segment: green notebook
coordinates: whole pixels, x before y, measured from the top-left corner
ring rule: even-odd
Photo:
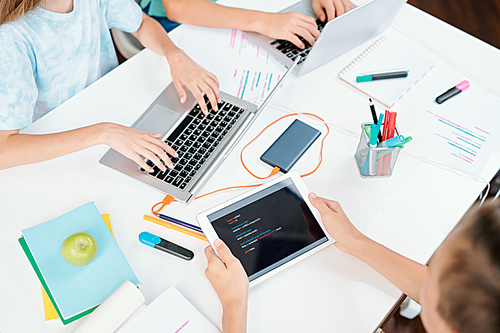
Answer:
[[[66,325],[74,321],[91,313],[97,306],[94,307],[86,311],[76,315],[67,319],[63,319],[62,315],[42,275],[24,238],[22,237],[18,239],[18,240],[28,259],[42,285],[51,301],[59,317],[62,321],[64,325]]]

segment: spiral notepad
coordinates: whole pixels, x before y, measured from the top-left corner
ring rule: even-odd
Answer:
[[[381,37],[342,70],[338,73],[340,79],[389,108],[395,104],[433,68],[432,62],[392,40]],[[408,69],[409,73],[408,77],[397,79],[381,80],[357,83],[355,78],[360,75],[374,73],[387,72]]]

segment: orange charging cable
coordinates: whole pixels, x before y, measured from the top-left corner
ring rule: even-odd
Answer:
[[[321,143],[320,154],[320,160],[317,166],[311,171],[305,174],[301,175],[301,177],[305,177],[310,175],[317,171],[322,163],[323,159],[323,151],[325,139],[329,135],[330,131],[328,124],[320,117],[316,115],[309,113],[293,113],[281,117],[274,121],[270,124],[265,127],[258,135],[247,144],[243,148],[240,153],[240,160],[245,170],[257,179],[264,180],[276,174],[280,171],[280,167],[274,167],[272,171],[268,176],[264,177],[260,177],[251,172],[245,164],[243,160],[243,153],[245,149],[265,132],[266,130],[279,121],[288,117],[293,116],[306,115],[314,117],[320,120],[327,127],[327,132],[323,138]],[[152,207],[152,213],[156,215],[164,208],[172,202],[177,202],[171,195],[167,195],[161,202],[159,202]],[[195,197],[195,200],[215,193],[227,190],[257,187],[262,185],[262,183],[259,184],[234,186],[220,189]],[[156,207],[161,206],[158,208]]]

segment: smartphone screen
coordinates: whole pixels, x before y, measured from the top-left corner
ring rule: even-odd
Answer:
[[[321,132],[299,120],[295,120],[271,146],[267,150],[259,159],[273,167],[278,166],[283,173],[287,173],[300,158],[321,134]]]

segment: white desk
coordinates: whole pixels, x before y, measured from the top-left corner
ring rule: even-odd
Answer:
[[[97,163],[108,147],[99,146],[46,162],[0,171],[0,218],[2,225],[0,236],[0,332],[71,332],[76,323],[64,327],[59,320],[44,322],[40,285],[17,241],[21,230],[51,219],[89,201],[104,202],[113,219],[118,243],[142,284],[141,289],[148,303],[173,284],[210,320],[220,328],[221,309],[218,299],[204,275],[206,263],[203,253],[204,242],[183,236],[141,220],[153,205],[165,196]],[[358,138],[333,130],[326,142],[324,163],[317,173],[304,179],[310,189],[320,195],[340,201],[354,224],[367,235],[410,258],[425,263],[445,237],[473,202],[485,185],[404,155],[400,156],[395,174],[389,179],[368,181],[360,178],[353,158]],[[401,296],[400,291],[384,278],[362,262],[330,247],[250,290],[249,332],[373,332]],[[147,49],[124,64],[27,129],[28,133],[43,133],[65,130],[103,121],[110,121],[130,125],[170,82],[166,61]],[[296,110],[313,112],[325,117],[329,122],[357,133],[359,125],[369,117],[365,97],[339,82],[337,71],[366,47],[367,43],[302,78],[295,99]],[[431,46],[491,86],[500,75],[500,68],[495,65],[500,58],[499,51],[412,7],[407,4],[395,20],[396,28],[409,31],[423,39]],[[195,259],[189,263],[139,244],[136,236],[146,229],[195,251]],[[232,185],[254,183],[254,179],[242,169],[234,153],[202,192]],[[165,213],[193,223],[197,213],[221,201],[232,197],[236,192],[211,196],[188,205],[174,204],[166,209]],[[241,144],[281,113],[269,107],[258,120]],[[411,111],[411,106],[425,88],[422,83],[395,108],[401,114]],[[490,180],[500,164],[500,151],[498,149],[481,176]],[[302,159],[295,169],[306,171],[314,164],[316,145],[308,152],[313,159]],[[391,26],[384,34],[412,46],[412,42]],[[276,125],[276,130],[267,132],[262,142],[269,142],[290,122],[284,121]],[[257,160],[259,145],[257,141],[246,153],[247,161]],[[265,173],[269,170],[256,163],[247,162],[257,172]],[[481,61],[476,60],[476,54],[481,54]],[[225,174],[235,175],[228,179]],[[241,146],[233,151],[239,153]]]

